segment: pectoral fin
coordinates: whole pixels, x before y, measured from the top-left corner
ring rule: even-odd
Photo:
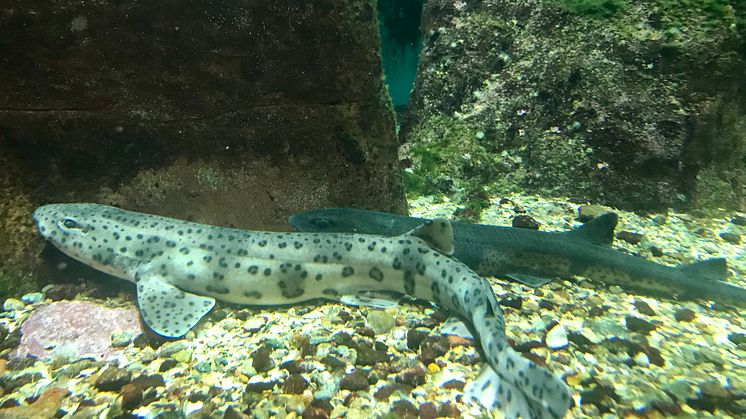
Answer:
[[[137,294],[138,304],[145,323],[155,332],[165,337],[179,337],[185,334],[206,314],[211,310],[215,303],[215,299],[189,293],[181,290],[165,281],[159,275],[145,274],[140,276],[137,285]]]

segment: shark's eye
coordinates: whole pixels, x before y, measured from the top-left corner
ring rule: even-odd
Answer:
[[[312,224],[316,227],[322,229],[326,229],[334,226],[335,224],[334,222],[328,219],[324,218],[316,218],[312,220]]]
[[[79,226],[77,222],[71,219],[67,218],[62,221],[62,225],[66,228],[73,229],[79,228]]]

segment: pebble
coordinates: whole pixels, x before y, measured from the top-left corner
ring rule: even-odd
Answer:
[[[660,226],[664,225],[667,221],[667,217],[664,215],[657,215],[652,218],[653,223]]]
[[[652,256],[656,257],[660,257],[664,255],[665,254],[663,250],[658,247],[653,245],[649,247],[649,251],[650,251]]]
[[[298,374],[291,374],[283,383],[281,387],[283,393],[290,394],[301,394],[309,387],[309,383],[302,375]]]
[[[6,311],[15,311],[23,309],[25,305],[22,301],[14,298],[8,298],[4,301],[3,306],[3,310]]]
[[[371,310],[368,314],[366,318],[368,326],[377,334],[382,334],[388,332],[396,326],[396,322],[395,318],[383,310]]]
[[[682,309],[680,309],[675,312],[674,317],[677,321],[682,322],[691,322],[696,317],[696,313],[693,310],[686,308]]]
[[[609,210],[602,206],[596,205],[583,205],[578,208],[578,220],[584,223],[589,221],[605,213],[609,212]]]
[[[322,408],[313,406],[309,406],[302,412],[302,419],[327,419],[330,417],[328,412]]]
[[[168,371],[178,365],[178,361],[174,359],[165,359],[161,364],[159,368],[159,372],[164,372]]]
[[[418,413],[420,419],[437,419],[437,411],[435,407],[432,402],[426,402],[420,404],[419,408]]]
[[[202,361],[194,365],[194,369],[199,372],[202,373],[207,373],[212,371],[212,367],[210,362],[208,361]]]
[[[528,215],[518,215],[512,218],[512,227],[517,228],[529,229],[534,230],[539,230],[540,224],[532,217]]]
[[[740,215],[736,215],[731,218],[731,223],[741,226],[746,226],[746,217]]]
[[[639,244],[643,237],[643,234],[624,230],[616,233],[616,238],[627,242],[631,244],[635,245]]]
[[[95,387],[102,391],[119,391],[125,384],[129,384],[131,380],[131,372],[109,364],[99,375],[94,382]]]
[[[401,399],[394,402],[390,413],[396,414],[398,418],[405,419],[416,419],[418,416],[418,411],[417,407],[413,405],[410,401]]]
[[[415,329],[408,329],[407,334],[407,346],[410,350],[415,351],[419,349],[422,342],[430,333],[430,330],[425,328],[417,328]]]
[[[450,402],[446,402],[441,404],[438,408],[438,417],[442,417],[459,418],[461,417],[461,412],[456,405]]]
[[[741,243],[741,237],[739,234],[731,232],[721,232],[719,235],[723,240],[729,243],[736,245],[740,245]]]
[[[272,353],[272,348],[266,344],[263,345],[252,354],[252,365],[257,371],[261,372],[265,372],[270,370],[276,365],[269,355]]]
[[[634,305],[638,312],[650,316],[654,316],[657,314],[656,313],[648,303],[642,300],[635,300]]]
[[[561,324],[557,324],[547,332],[545,339],[547,346],[552,349],[560,349],[569,346],[569,342],[566,330]]]
[[[165,380],[161,374],[153,374],[151,375],[143,375],[139,376],[132,380],[130,384],[135,385],[144,390],[153,387],[165,387]]]
[[[176,341],[174,342],[168,342],[162,345],[158,350],[158,355],[161,357],[171,357],[176,353],[187,349],[187,345],[182,341]]]
[[[416,387],[423,384],[426,380],[426,371],[420,367],[416,367],[403,370],[399,375],[395,377],[395,381],[401,383],[406,384],[412,387]]]
[[[32,304],[40,302],[44,300],[44,296],[42,293],[38,292],[32,292],[34,293],[30,293],[23,295],[20,300],[27,304]]]
[[[738,333],[734,332],[735,333],[730,333],[728,336],[728,340],[737,345],[746,345],[746,334],[742,333]]]
[[[647,355],[643,352],[639,352],[633,357],[633,361],[639,366],[643,367],[647,367],[650,365],[650,361]]]
[[[429,364],[439,357],[443,355],[448,351],[449,347],[448,339],[444,336],[428,336],[422,343],[420,347],[420,353],[419,358],[425,365]]]
[[[123,347],[127,346],[132,342],[132,338],[131,334],[125,331],[116,331],[111,334],[111,340],[112,346],[117,347]]]
[[[648,334],[652,331],[656,329],[656,325],[643,319],[633,316],[625,316],[625,323],[628,330],[645,334]]]
[[[139,405],[142,400],[143,392],[141,388],[133,384],[127,384],[121,387],[120,393],[122,408],[126,410],[133,410]]]
[[[342,379],[340,383],[340,388],[353,391],[358,391],[368,389],[370,386],[367,375],[364,371],[360,370],[356,370],[345,375]]]

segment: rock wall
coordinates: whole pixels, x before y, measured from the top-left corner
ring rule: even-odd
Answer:
[[[10,1],[0,8],[0,213],[0,236],[9,238],[0,243],[0,275],[3,294],[31,287],[40,244],[29,217],[35,206],[53,202],[93,201],[207,223],[246,228],[287,229],[285,218],[294,211],[319,206],[356,206],[400,212],[406,211],[396,156],[397,147],[393,114],[382,82],[375,3],[369,0],[296,2],[284,0],[213,3],[194,0],[87,2]]]
[[[628,209],[657,210],[672,207],[691,209],[728,208],[746,210],[746,7],[743,2],[724,0],[680,3],[672,0],[593,0],[512,0],[469,2],[428,1],[423,12],[424,45],[414,94],[401,129],[409,168],[404,178],[409,192],[455,194],[467,200],[478,195],[485,184],[496,193],[520,190],[602,203]]]

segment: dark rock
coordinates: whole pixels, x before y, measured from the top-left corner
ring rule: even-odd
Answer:
[[[652,256],[656,257],[660,257],[664,255],[665,254],[663,251],[663,250],[656,246],[650,246],[649,249],[651,253]]]
[[[371,328],[366,326],[364,327],[359,327],[355,329],[355,331],[356,335],[363,336],[371,338],[375,338],[375,331]]]
[[[522,228],[526,229],[539,230],[540,224],[532,217],[528,215],[518,215],[512,218],[512,227],[517,228]]]
[[[250,417],[237,410],[232,406],[229,406],[225,411],[225,412],[222,419],[247,419]]]
[[[281,387],[283,393],[292,394],[302,394],[304,390],[309,387],[309,383],[302,375],[298,374],[291,374],[283,383]]]
[[[609,398],[615,398],[616,396],[614,393],[613,389],[610,389],[604,386],[597,385],[589,390],[584,391],[580,394],[582,402],[585,404],[593,404],[598,405],[605,401]]]
[[[94,382],[95,387],[102,391],[119,391],[125,384],[129,384],[131,380],[131,372],[113,365],[109,365],[103,369]]]
[[[388,361],[389,356],[386,350],[382,350],[369,343],[364,341],[360,341],[355,344],[354,347],[357,353],[356,365],[371,366]]]
[[[656,314],[655,312],[650,305],[646,302],[642,300],[635,300],[634,305],[638,312],[650,316],[655,316]]]
[[[426,365],[430,364],[438,357],[442,356],[449,350],[450,346],[448,340],[445,336],[437,335],[439,336],[429,336],[421,343],[419,359]]]
[[[650,322],[640,318],[633,316],[629,315],[625,317],[625,323],[627,327],[630,331],[647,334],[656,329],[656,325]]]
[[[77,295],[85,290],[85,284],[61,283],[63,284],[52,284],[44,288],[44,292],[45,296],[53,301],[68,300],[73,300]]]
[[[519,311],[522,307],[522,301],[523,301],[522,297],[518,296],[516,297],[510,297],[499,301],[500,306],[513,308]]]
[[[680,309],[675,312],[674,317],[677,321],[682,322],[691,322],[696,317],[696,313],[693,310],[686,308],[682,309]]]
[[[553,301],[546,299],[541,299],[539,302],[539,307],[543,309],[550,310],[554,309],[556,305]]]
[[[683,412],[682,408],[675,402],[669,401],[654,400],[650,402],[650,407],[664,414],[665,417],[675,417],[681,415]]]
[[[275,364],[270,356],[273,351],[271,347],[266,344],[264,344],[252,354],[252,366],[259,372],[264,372],[268,371],[273,368],[274,368]]]
[[[731,218],[731,223],[741,226],[746,226],[746,217],[740,215],[736,215]]]
[[[338,324],[344,324],[352,320],[352,315],[348,312],[345,310],[340,310],[337,315],[337,317],[339,320]]]
[[[463,391],[465,384],[466,383],[460,380],[453,379],[446,382],[442,385],[443,388],[450,389],[455,389],[461,391]]]
[[[125,410],[132,410],[138,407],[143,397],[143,392],[142,388],[136,385],[132,384],[124,384],[121,389],[120,392],[122,407]]]
[[[302,419],[327,419],[330,417],[328,412],[320,407],[309,406],[305,408],[302,414]]]
[[[346,346],[351,347],[354,345],[352,337],[353,336],[348,333],[343,331],[337,333],[333,335],[332,340],[339,345],[343,345]]]
[[[631,244],[636,245],[642,240],[644,234],[624,230],[616,233],[616,238],[627,242]]]
[[[594,344],[593,342],[581,333],[572,331],[568,331],[568,340],[581,348],[587,348]]]
[[[426,403],[421,403],[418,410],[418,414],[420,419],[437,419],[437,410],[432,402],[424,402]]]
[[[662,215],[658,214],[660,215],[655,215],[652,219],[653,223],[654,223],[659,226],[665,225],[667,221],[667,217],[664,215]]]
[[[740,346],[741,345],[746,345],[746,334],[742,333],[733,332],[728,335],[728,339],[733,343]]]
[[[388,383],[378,388],[374,394],[374,398],[380,401],[387,401],[391,395],[395,392],[399,391],[403,393],[408,394],[412,391],[412,388],[404,384],[396,383]]]
[[[259,393],[264,391],[271,390],[277,383],[276,379],[271,381],[249,382],[246,386],[245,390],[248,392]]]
[[[403,370],[399,375],[395,377],[395,381],[401,383],[406,384],[412,387],[416,387],[422,384],[426,381],[426,371],[420,367],[416,367]]]
[[[418,416],[418,410],[412,403],[407,400],[402,399],[394,402],[390,412],[398,416],[398,418],[405,419],[416,419]]]
[[[438,408],[438,417],[442,417],[459,418],[461,417],[461,412],[455,404],[450,402],[443,402]]]
[[[40,380],[42,377],[41,373],[36,372],[34,373],[28,373],[22,374],[13,378],[7,378],[7,376],[0,378],[0,383],[6,394],[12,392],[18,388],[32,382]]]
[[[419,349],[422,342],[430,333],[430,330],[416,328],[412,328],[407,330],[407,347],[411,350],[415,351]]]
[[[353,391],[367,390],[370,386],[367,373],[361,370],[355,370],[345,375],[342,379],[340,383],[340,388],[345,389]]]
[[[694,230],[694,233],[701,237],[707,238],[711,238],[715,236],[714,232],[712,230],[705,228],[701,228],[701,227]]]
[[[165,372],[173,368],[178,365],[179,362],[173,359],[169,358],[164,360],[161,364],[159,368],[159,372]]]
[[[161,374],[153,374],[151,375],[142,375],[135,378],[130,383],[144,390],[153,387],[165,387],[165,380]]]
[[[514,346],[514,349],[519,352],[526,353],[530,352],[532,349],[543,348],[547,346],[544,342],[536,340],[532,340],[519,343]],[[556,321],[552,323],[557,324]],[[552,325],[547,327],[554,327]]]
[[[316,369],[312,363],[300,360],[290,360],[280,364],[280,367],[286,370],[291,374],[295,374],[308,373]]]
[[[0,342],[0,351],[15,348],[19,346],[22,337],[22,333],[21,328],[17,328],[11,332],[6,331],[6,335]]]
[[[210,314],[210,318],[211,318],[213,322],[218,322],[226,318],[228,315],[227,311],[223,309],[217,309],[219,310],[215,310],[211,313]]]
[[[346,365],[346,363],[338,358],[331,355],[326,356],[320,360],[321,362],[329,367],[334,370],[343,369]]]
[[[741,243],[741,238],[740,234],[735,233],[731,232],[721,232],[719,235],[723,240],[729,243],[736,245],[740,245]]]
[[[588,311],[588,315],[591,317],[596,317],[600,316],[604,314],[608,308],[604,306],[592,306]]]

